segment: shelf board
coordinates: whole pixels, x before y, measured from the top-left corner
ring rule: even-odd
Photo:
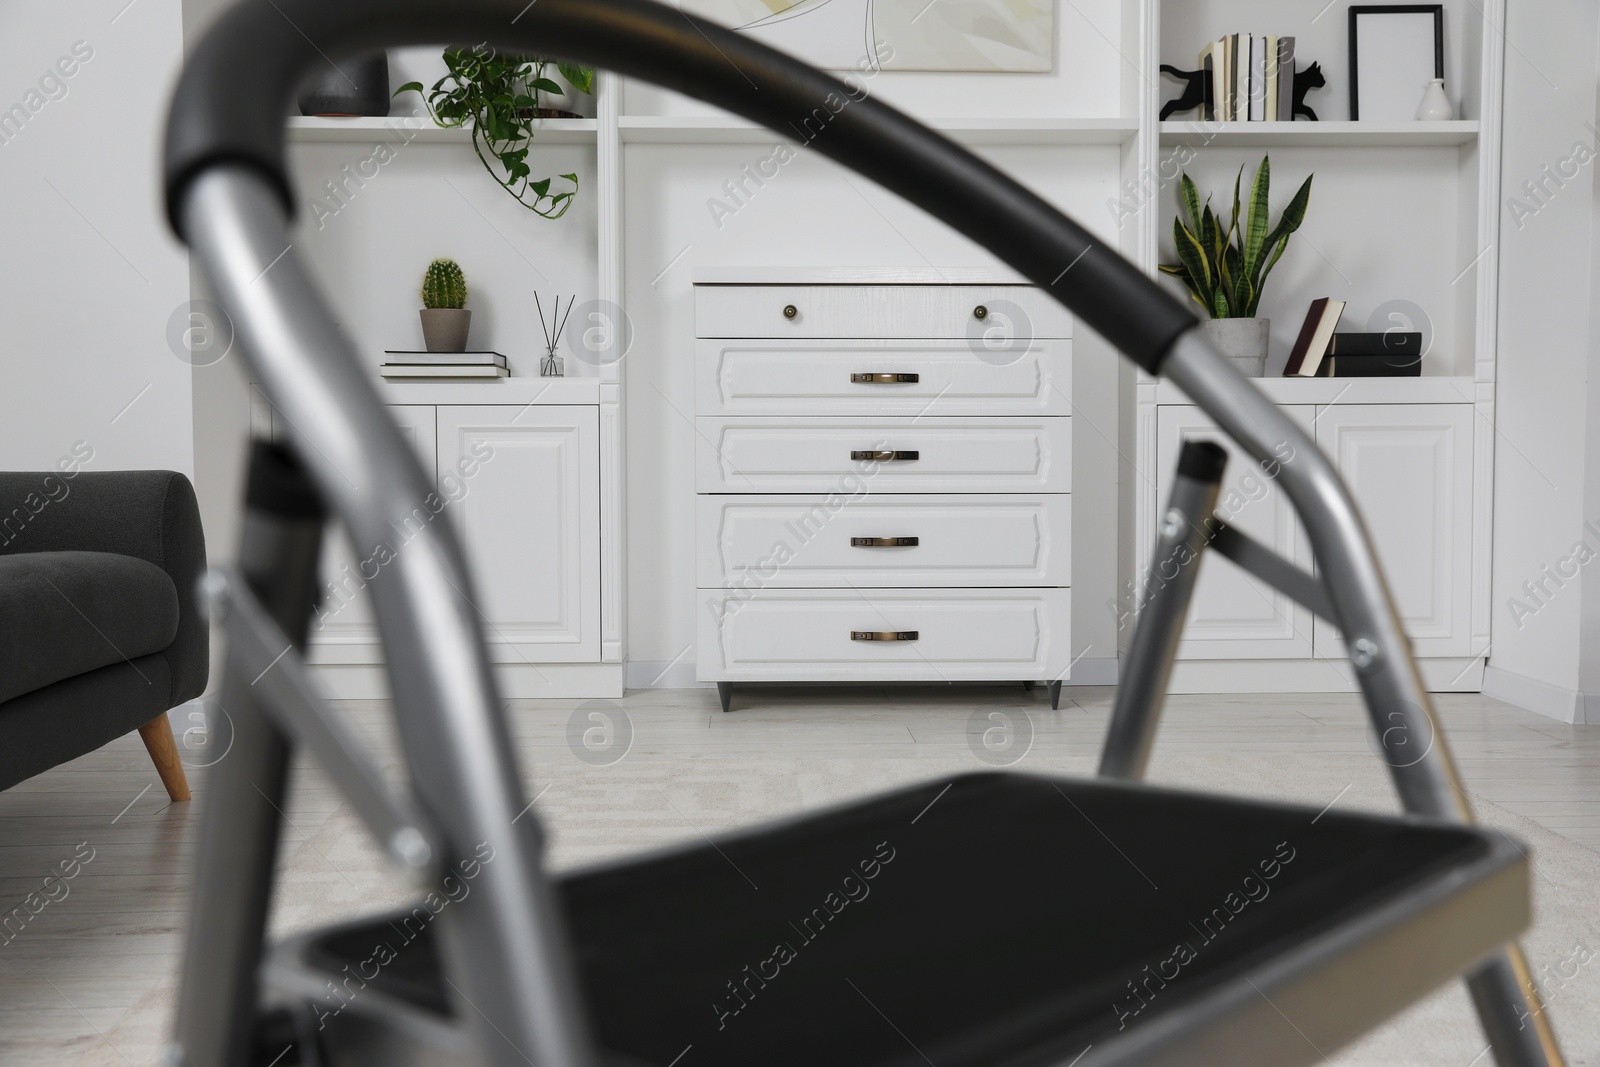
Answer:
[[[1169,121],[1160,123],[1160,141],[1163,146],[1226,147],[1282,146],[1289,147],[1459,146],[1476,141],[1480,123],[1469,120],[1438,122],[1378,122],[1356,121],[1296,122],[1233,122]]]
[[[1268,377],[1251,380],[1270,399],[1276,404],[1340,405],[1359,404],[1415,404],[1474,403],[1479,385],[1472,377],[1437,375],[1414,377],[1309,378]],[[1156,383],[1155,400],[1156,404],[1188,404],[1192,403],[1177,385],[1163,378]]]
[[[509,377],[498,379],[464,380],[378,380],[379,395],[389,404],[501,405],[591,405],[600,403],[603,382],[597,377],[542,378],[538,377]],[[538,357],[530,355],[525,362],[536,363]]]
[[[470,129],[437,127],[430,119],[396,115],[388,117],[323,118],[294,116],[287,120],[287,137],[292,142],[397,143],[470,143]],[[597,135],[597,122],[593,119],[537,119],[533,124],[535,143],[595,143]]]
[[[1017,118],[988,120],[972,118],[923,119],[931,127],[966,145],[1116,145],[1131,140],[1139,130],[1136,120],[1115,118],[1060,119],[1054,118]],[[633,143],[671,143],[730,144],[771,143],[780,136],[764,127],[730,115],[703,115],[699,116],[622,116],[619,120],[621,140]]]

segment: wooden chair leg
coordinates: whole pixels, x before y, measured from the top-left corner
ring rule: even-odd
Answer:
[[[183,767],[167,713],[164,713],[139,728],[139,733],[172,801],[187,801],[191,796]]]

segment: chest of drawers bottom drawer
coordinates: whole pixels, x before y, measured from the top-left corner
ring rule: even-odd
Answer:
[[[1070,590],[1065,588],[1016,589],[792,590],[700,589],[696,598],[698,679],[704,681],[1003,681],[1064,678],[1070,662]]]

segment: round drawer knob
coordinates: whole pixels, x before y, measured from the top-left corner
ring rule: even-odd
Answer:
[[[975,318],[979,320],[985,320],[987,317],[989,312],[986,306],[979,304],[981,305],[976,306],[973,313]]]
[[[793,320],[797,318],[798,314],[798,310],[795,305],[789,304],[784,307],[783,312],[784,317],[789,320]]]

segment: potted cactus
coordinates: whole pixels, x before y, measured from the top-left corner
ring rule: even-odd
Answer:
[[[465,309],[468,293],[463,271],[453,259],[437,258],[428,265],[421,287],[423,307],[420,313],[426,348],[428,352],[460,352],[466,349],[471,313]]]

